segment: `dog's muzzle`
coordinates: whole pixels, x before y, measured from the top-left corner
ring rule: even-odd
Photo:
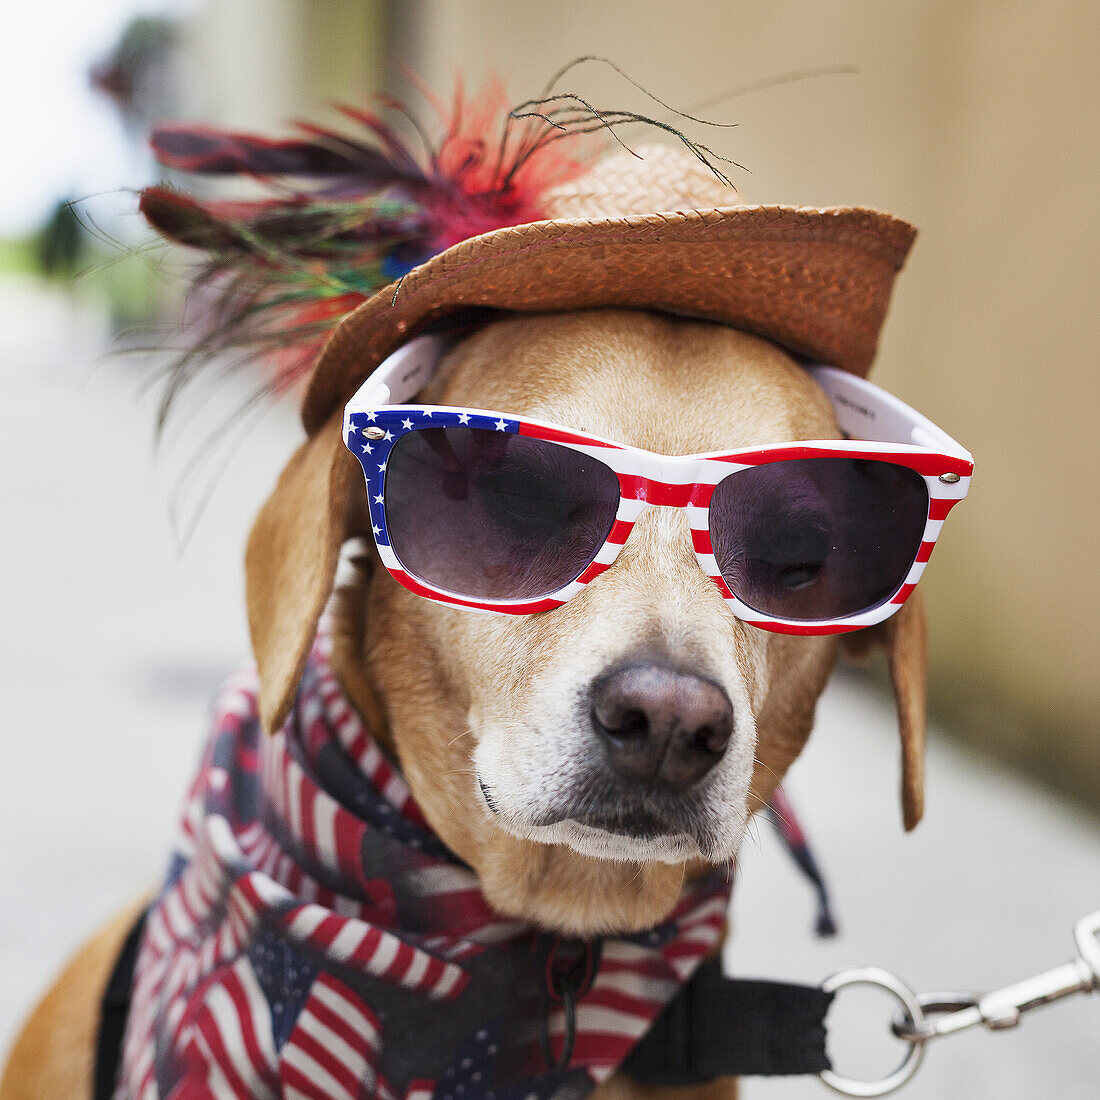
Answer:
[[[725,754],[734,730],[734,709],[726,692],[713,681],[657,663],[633,663],[604,674],[593,683],[586,702],[590,734],[587,763],[574,774],[568,788],[543,807],[531,823],[540,828],[570,821],[589,830],[640,842],[688,838],[702,853],[710,850],[715,835],[709,776]],[[491,810],[491,793],[482,787]]]

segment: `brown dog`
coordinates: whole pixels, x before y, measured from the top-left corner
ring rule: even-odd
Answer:
[[[485,896],[502,913],[579,936],[644,929],[662,919],[675,904],[685,880],[706,865],[668,837],[637,839],[627,830],[537,825],[534,801],[568,800],[577,762],[598,751],[586,709],[578,705],[608,673],[624,668],[670,670],[679,677],[675,705],[688,713],[712,702],[714,687],[729,703],[732,730],[698,813],[710,860],[733,858],[750,814],[765,802],[803,745],[839,647],[834,637],[794,637],[758,630],[739,622],[698,566],[683,513],[654,507],[643,516],[614,565],[580,595],[558,610],[530,616],[474,615],[421,599],[395,583],[368,553],[355,558],[356,578],[337,594],[334,663],[345,691],[385,747],[396,757],[429,823],[451,850],[476,870]],[[424,401],[515,411],[672,455],[799,439],[838,437],[830,404],[808,375],[777,346],[722,325],[629,311],[593,311],[507,318],[490,324],[457,344]],[[39,1006],[13,1051],[0,1091],[0,1100],[81,1100],[88,1095],[98,999],[133,912],[128,911],[86,946]],[[909,828],[921,817],[924,625],[915,597],[886,623],[852,636],[858,649],[880,641],[888,649],[902,736],[904,818]],[[302,479],[286,476],[264,509],[248,548],[252,618],[275,614],[273,558],[285,569],[287,532],[300,520]],[[348,477],[345,539],[364,535],[368,528],[362,482]],[[601,1088],[599,1096],[655,1095],[619,1074]],[[733,1095],[728,1079],[693,1091],[699,1095]],[[494,790],[494,814],[479,791],[479,778]]]

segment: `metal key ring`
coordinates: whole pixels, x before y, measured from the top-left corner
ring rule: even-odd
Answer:
[[[925,1017],[916,995],[893,973],[878,967],[846,969],[832,975],[823,982],[821,988],[828,993],[835,993],[848,986],[869,985],[886,990],[896,998],[916,1032],[921,1033],[925,1026]],[[899,1066],[885,1077],[872,1081],[851,1078],[830,1069],[820,1071],[819,1077],[826,1085],[838,1092],[855,1097],[876,1097],[885,1095],[904,1085],[914,1074],[919,1066],[924,1053],[924,1040],[906,1038],[909,1048]]]

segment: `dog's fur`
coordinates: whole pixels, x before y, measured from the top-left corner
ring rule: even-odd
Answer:
[[[563,608],[535,616],[475,615],[421,599],[396,584],[367,552],[356,560],[356,578],[338,595],[334,662],[344,688],[382,743],[397,757],[419,804],[444,843],[477,871],[487,899],[503,913],[576,934],[637,930],[656,923],[673,907],[685,879],[704,866],[698,846],[682,837],[652,843],[590,827],[539,824],[539,810],[568,795],[592,739],[585,699],[599,676],[633,662],[652,661],[701,676],[723,688],[734,706],[734,729],[728,749],[711,774],[699,811],[705,818],[706,857],[732,858],[751,812],[762,806],[802,747],[839,647],[835,637],[789,637],[742,625],[698,566],[684,513],[654,507],[643,514],[614,566]],[[764,340],[718,325],[623,310],[505,318],[467,337],[453,349],[423,400],[496,409],[548,419],[652,450],[680,454],[796,439],[838,437],[825,395],[788,355]],[[0,1100],[76,1100],[87,1096],[95,1007],[129,915],[89,944],[37,1010],[14,1050],[0,1089]],[[907,826],[919,819],[923,726],[924,626],[919,603],[913,598],[894,619],[854,637],[854,649],[880,642],[889,649],[903,741],[903,798]],[[369,529],[360,482],[349,506],[347,536],[361,536]],[[277,490],[257,531],[269,531],[296,502]],[[600,1090],[601,1098],[684,1090],[641,1089],[619,1075]],[[693,1089],[700,1098],[732,1095],[733,1081]],[[497,814],[488,809],[478,781],[491,790]]]

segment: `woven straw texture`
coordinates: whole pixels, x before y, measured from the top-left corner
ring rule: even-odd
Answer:
[[[682,210],[700,210],[739,205],[741,200],[735,188],[719,179],[706,164],[682,150],[660,145],[643,145],[632,151],[623,151],[604,158],[597,167],[580,178],[546,192],[544,199],[548,219],[587,218],[591,219]]]

